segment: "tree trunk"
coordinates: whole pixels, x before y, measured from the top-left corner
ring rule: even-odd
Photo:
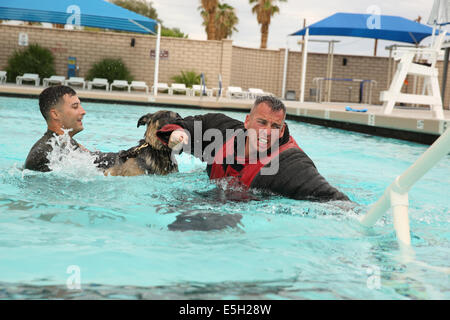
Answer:
[[[268,34],[269,28],[269,24],[265,23],[264,22],[261,26],[261,43],[260,48],[262,49],[266,49],[267,47]]]
[[[210,40],[215,40],[216,36],[215,35],[216,31],[215,22],[215,11],[211,12],[209,12],[208,32],[207,39]]]

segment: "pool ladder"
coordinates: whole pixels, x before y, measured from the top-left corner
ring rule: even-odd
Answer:
[[[393,223],[399,245],[408,247],[411,245],[410,230],[408,212],[408,192],[415,183],[444,157],[450,152],[450,129],[447,129],[416,161],[413,165],[412,165],[401,175],[396,178],[392,184],[387,187],[384,193],[380,198],[361,219],[360,222],[363,226],[372,227],[381,216],[391,207],[393,208]]]

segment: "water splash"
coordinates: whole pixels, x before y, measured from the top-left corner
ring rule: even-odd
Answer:
[[[66,130],[63,129],[64,134],[52,137],[48,142],[52,147],[52,151],[48,153],[47,158],[49,161],[48,168],[54,173],[74,178],[79,178],[88,179],[93,176],[102,176],[103,174],[101,170],[95,165],[96,156],[88,151],[83,149],[75,144],[69,134],[72,129]]]

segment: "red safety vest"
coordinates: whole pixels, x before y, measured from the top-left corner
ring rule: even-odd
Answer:
[[[228,165],[225,172],[222,164],[225,163],[227,155],[234,153],[234,142],[235,136],[232,136],[223,146],[216,155],[211,168],[210,179],[219,179],[227,177],[235,177],[229,182],[249,188],[253,180],[263,167],[269,163],[274,158],[284,151],[291,148],[296,148],[301,149],[290,135],[289,141],[281,146],[269,155],[251,164],[246,160],[242,170],[239,172],[233,169],[231,165]]]

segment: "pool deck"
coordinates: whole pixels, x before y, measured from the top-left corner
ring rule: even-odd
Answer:
[[[450,125],[450,110],[444,110],[445,120],[432,119],[432,111],[418,108],[394,108],[392,115],[384,115],[382,105],[369,105],[354,103],[324,103],[289,101],[284,101],[287,109],[288,118],[310,123],[386,137],[390,137],[427,144],[433,143]],[[242,99],[234,99],[211,97],[195,97],[180,95],[157,94],[157,97],[140,92],[131,93],[118,91],[108,92],[104,90],[86,90],[74,88],[82,101],[91,101],[160,106],[165,107],[182,107],[206,109],[248,111],[251,107],[254,100]],[[2,84],[0,88],[0,95],[6,96],[37,97],[44,88],[41,86]],[[345,111],[346,105],[356,109],[366,108],[368,112],[353,112]]]

